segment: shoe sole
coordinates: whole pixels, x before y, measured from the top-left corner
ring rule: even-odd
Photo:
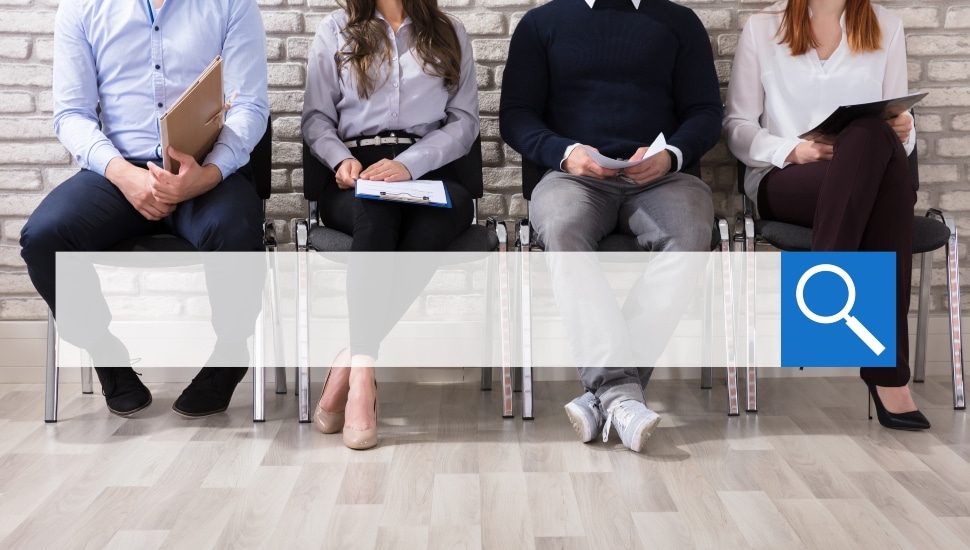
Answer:
[[[152,398],[150,397],[148,401],[144,404],[137,408],[129,411],[120,411],[112,409],[110,406],[106,406],[111,413],[121,417],[128,417],[137,413],[149,407],[152,403]]]
[[[653,419],[646,424],[644,428],[640,431],[639,438],[634,440],[630,448],[633,452],[640,453],[645,446],[647,441],[660,423],[661,419],[661,415],[656,415]]]
[[[587,417],[581,410],[580,406],[570,402],[565,405],[564,408],[575,432],[579,437],[583,443],[591,442],[596,436],[595,430],[587,433],[587,425],[585,421]]]
[[[221,409],[199,413],[191,413],[180,410],[173,405],[172,410],[177,414],[183,417],[183,418],[192,419],[204,418],[225,412],[228,408],[228,406]]]

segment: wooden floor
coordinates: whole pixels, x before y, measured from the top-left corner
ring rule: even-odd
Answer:
[[[538,383],[535,421],[501,419],[499,392],[480,392],[475,384],[382,384],[379,448],[357,453],[344,448],[339,435],[326,436],[295,420],[296,397],[268,394],[267,423],[251,423],[251,388],[241,385],[229,413],[198,421],[183,420],[169,410],[180,386],[150,383],[155,403],[134,420],[109,415],[100,395],[81,396],[78,385],[62,384],[61,422],[45,426],[41,385],[0,385],[0,548],[538,548],[848,548],[966,548],[970,533],[970,437],[966,412],[951,410],[948,380],[936,379],[915,386],[918,403],[934,425],[924,433],[893,432],[867,419],[865,389],[857,378],[763,380],[759,413],[727,418],[724,386],[702,391],[695,382],[657,381],[647,390],[648,403],[665,416],[642,456],[625,450],[614,433],[609,443],[579,444],[561,408],[578,391],[578,383]]]

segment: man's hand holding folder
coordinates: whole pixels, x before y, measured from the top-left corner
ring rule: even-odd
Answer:
[[[178,151],[170,146],[167,153],[180,164],[178,173],[174,174],[150,162],[148,163],[152,193],[156,200],[173,205],[196,197],[209,191],[222,181],[223,176],[218,168],[212,164],[200,166],[192,156]]]

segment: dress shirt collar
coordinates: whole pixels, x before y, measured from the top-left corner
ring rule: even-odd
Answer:
[[[393,28],[380,11],[375,10],[375,14],[376,18],[384,22],[387,26],[393,30]],[[398,30],[407,26],[412,23],[410,17],[406,16]]]
[[[633,5],[635,9],[638,9],[641,2],[641,0],[631,0]],[[585,2],[590,6],[588,7],[593,8],[594,5],[596,0],[585,0]]]

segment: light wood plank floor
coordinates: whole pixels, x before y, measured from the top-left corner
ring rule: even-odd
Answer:
[[[931,432],[892,432],[867,419],[865,386],[856,378],[763,379],[759,413],[726,418],[725,387],[702,391],[696,382],[656,381],[647,390],[648,403],[665,416],[642,456],[625,450],[614,433],[609,443],[579,444],[561,408],[579,389],[578,383],[553,382],[537,384],[535,421],[501,419],[499,391],[480,392],[475,382],[455,384],[381,384],[381,445],[372,451],[354,452],[344,448],[339,435],[325,436],[295,421],[296,397],[268,392],[267,423],[251,423],[251,386],[240,386],[229,413],[191,422],[169,410],[181,387],[171,384],[149,384],[156,397],[150,409],[129,420],[108,414],[99,395],[81,396],[78,385],[63,384],[60,423],[44,425],[42,385],[0,385],[0,548],[602,548],[612,550],[631,548],[966,548],[970,535],[970,428],[965,411],[953,411],[947,378],[914,385],[918,404],[934,424]]]

